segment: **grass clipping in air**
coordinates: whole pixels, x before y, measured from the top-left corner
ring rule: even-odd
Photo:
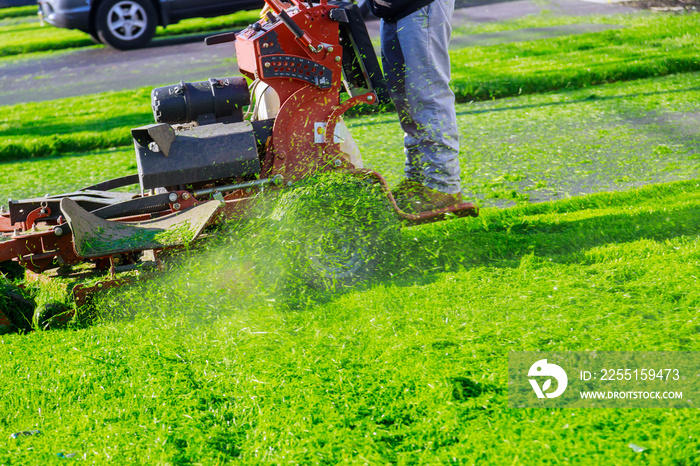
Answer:
[[[261,196],[246,218],[224,224],[211,234],[211,238],[188,250],[177,253],[167,264],[167,272],[149,281],[127,289],[117,290],[108,294],[104,306],[110,309],[123,308],[128,315],[146,309],[170,313],[176,310],[183,311],[196,321],[215,319],[222,311],[240,309],[255,303],[266,302],[297,308],[326,299],[332,295],[388,276],[395,267],[400,251],[400,232],[399,223],[379,186],[367,180],[345,174],[332,173],[315,176],[282,191]]]

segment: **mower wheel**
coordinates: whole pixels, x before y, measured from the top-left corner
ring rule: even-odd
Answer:
[[[32,317],[36,305],[34,301],[24,296],[19,288],[8,284],[4,284],[0,286],[0,313],[6,316],[11,322],[15,329],[26,332],[32,330]]]
[[[319,176],[304,182],[282,195],[272,217],[277,220],[284,238],[281,242],[285,264],[287,285],[299,280],[315,288],[326,290],[340,290],[367,279],[390,267],[400,235],[400,224],[378,185],[353,175],[333,173]]]

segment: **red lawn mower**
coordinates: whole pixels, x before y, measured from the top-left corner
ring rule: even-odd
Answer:
[[[340,172],[377,188],[388,213],[408,225],[479,214],[475,204],[464,203],[429,212],[410,214],[400,211],[382,175],[363,168],[359,152],[342,120],[343,113],[357,105],[373,105],[389,102],[385,83],[360,10],[354,3],[321,1],[315,4],[294,0],[286,6],[276,0],[268,0],[260,20],[239,33],[228,33],[206,38],[206,45],[233,42],[241,76],[167,86],[151,91],[155,123],[132,130],[139,173],[113,179],[66,194],[9,202],[9,209],[0,213],[0,265],[18,265],[25,269],[27,280],[58,276],[77,278],[71,289],[76,307],[37,306],[16,289],[4,284],[4,312],[0,310],[0,332],[57,327],[76,317],[76,310],[89,303],[91,294],[130,282],[120,273],[150,263],[158,265],[165,252],[199,241],[204,231],[223,220],[244,217],[262,192],[290,190],[308,177],[325,172]],[[306,250],[306,258],[317,273],[341,279],[373,265],[352,252],[339,259],[338,250],[348,250],[337,246]],[[79,277],[100,275],[101,279],[85,284]],[[324,255],[336,258],[333,266],[323,265]],[[345,207],[342,203],[331,193],[327,202]],[[125,187],[139,184],[138,192],[124,192]]]

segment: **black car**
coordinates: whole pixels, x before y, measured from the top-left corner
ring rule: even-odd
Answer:
[[[36,0],[0,0],[0,8],[14,7],[23,6],[29,6],[37,3]]]
[[[261,0],[39,0],[40,15],[53,26],[80,30],[87,33],[96,41],[117,49],[124,50],[145,46],[150,42],[155,32],[157,25],[166,26],[187,18],[216,16],[234,13],[241,10],[260,9],[265,3]]]

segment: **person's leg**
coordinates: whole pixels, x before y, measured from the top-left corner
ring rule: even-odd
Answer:
[[[413,133],[417,130],[412,119],[408,100],[406,94],[405,69],[405,61],[397,29],[397,23],[389,23],[382,20],[380,24],[381,48],[381,53],[385,78],[391,99],[397,110],[402,128],[405,133]],[[422,153],[413,145],[405,150],[405,178],[422,184],[424,179],[422,163]]]
[[[436,0],[427,6],[393,24],[392,31],[396,37],[389,37],[392,49],[387,51],[383,46],[383,54],[399,50],[403,59],[403,83],[400,116],[405,135],[404,142],[407,159],[407,177],[422,168],[426,187],[450,194],[460,193],[459,144],[453,93],[449,85],[450,77],[450,62],[448,47],[451,34],[451,20],[454,8],[454,0]],[[420,158],[420,168],[415,167]]]

